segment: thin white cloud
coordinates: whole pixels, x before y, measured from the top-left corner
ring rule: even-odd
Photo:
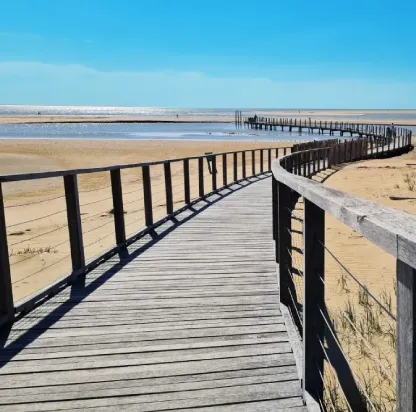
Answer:
[[[77,64],[63,65],[47,64],[39,62],[0,62],[0,87],[2,94],[0,103],[9,104],[105,105],[195,107],[281,107],[348,108],[398,108],[413,107],[413,98],[416,93],[416,83],[359,79],[345,79],[322,81],[275,81],[265,77],[212,77],[200,72],[172,71],[143,72],[103,71]]]

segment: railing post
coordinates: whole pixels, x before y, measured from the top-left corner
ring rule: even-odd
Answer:
[[[64,183],[66,202],[68,225],[71,254],[73,277],[76,278],[78,274],[85,266],[85,261],[83,241],[81,218],[80,211],[79,196],[77,180],[77,175],[66,175],[64,178]]]
[[[115,236],[117,245],[124,245],[126,240],[125,227],[124,215],[123,200],[122,185],[121,178],[121,173],[120,169],[110,171],[111,182],[113,202],[113,212],[115,228]]]
[[[272,211],[273,239],[277,242],[275,243],[276,249],[275,248],[276,256],[276,262],[278,262],[278,249],[277,247],[278,233],[277,229],[278,225],[278,183],[273,174],[272,176]]]
[[[253,150],[251,151],[252,159],[252,176],[255,176],[256,172],[255,174],[255,150]]]
[[[150,168],[147,164],[146,166],[142,166],[143,189],[144,200],[145,220],[146,227],[152,226],[153,224],[152,198]]]
[[[233,155],[233,163],[234,181],[235,183],[238,179],[238,169],[237,165],[238,161],[238,153],[235,152]]]
[[[302,158],[303,152],[301,151],[300,150],[297,154],[296,158],[297,162],[297,175],[301,175],[302,173]]]
[[[199,158],[198,159],[198,171],[199,189],[199,196],[202,197],[204,196],[204,169],[203,165],[204,159],[203,157]]]
[[[14,318],[14,306],[12,285],[11,278],[7,236],[7,231],[4,208],[3,192],[1,182],[0,184],[0,311],[6,322],[11,322]]]
[[[187,205],[190,203],[190,186],[189,167],[189,159],[184,159],[183,162],[184,183],[184,200]]]
[[[416,385],[416,339],[415,335],[416,327],[416,269],[399,260],[397,260],[397,348],[397,412],[416,412],[416,406],[415,387]]]
[[[223,186],[226,186],[227,184],[227,154],[223,154],[222,157],[223,175]]]
[[[268,170],[270,173],[271,169],[271,161],[272,163],[271,156],[271,149],[268,149]]]
[[[168,215],[172,214],[173,212],[173,198],[172,189],[171,168],[171,164],[170,162],[166,162],[165,164],[164,162],[164,171],[165,185],[166,207],[166,211]]]
[[[216,155],[211,155],[212,174],[212,189],[213,191],[217,190],[217,178],[216,159]]]
[[[264,170],[264,164],[263,166],[264,160],[264,156],[263,149],[260,149],[260,173],[262,174]]]
[[[246,153],[244,150],[242,153],[242,176],[244,180],[246,177]]]
[[[278,194],[278,243],[279,251],[278,255],[279,267],[279,276],[280,298],[281,303],[287,306],[291,307],[291,299],[289,290],[291,282],[290,274],[289,271],[292,265],[290,253],[291,241],[291,237],[290,233],[291,227],[291,191],[287,186],[282,183],[278,182],[277,188]]]
[[[324,373],[324,357],[321,345],[324,341],[325,323],[322,312],[325,306],[324,271],[324,259],[325,255],[323,246],[325,243],[325,212],[313,203],[304,198],[304,227],[303,231],[304,251],[304,262],[303,275],[304,279],[303,308],[303,390],[317,399],[323,399],[323,383],[321,377]]]

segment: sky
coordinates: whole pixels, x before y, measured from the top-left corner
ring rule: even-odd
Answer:
[[[75,105],[244,108],[397,109],[416,109],[416,31],[413,24],[416,14],[416,1],[354,0],[343,1],[303,0],[237,1],[229,0],[20,0],[2,2],[0,18],[0,104],[57,105]]]

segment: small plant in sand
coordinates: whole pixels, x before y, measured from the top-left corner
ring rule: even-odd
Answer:
[[[394,309],[394,293],[396,293],[396,284],[389,290],[385,287],[375,299],[370,293],[367,285],[358,285],[341,270],[337,278],[339,296],[345,299],[341,307],[331,311],[333,320],[332,324],[343,351],[351,368],[358,388],[361,393],[365,411],[370,410],[378,412],[395,412],[395,359],[396,337],[395,322],[385,311],[392,313]],[[324,402],[326,410],[338,412],[349,410],[347,405],[339,382],[334,383],[335,375],[333,373],[325,375],[325,387]]]
[[[16,250],[12,249],[9,253],[9,256],[24,255],[38,255],[43,253],[54,254],[58,253],[58,250],[50,246],[44,247],[34,248],[27,246],[29,247],[23,248],[25,249]]]
[[[414,190],[416,183],[416,172],[412,171],[411,173],[405,173],[404,176],[404,181],[407,185],[407,186],[410,191],[414,191]]]

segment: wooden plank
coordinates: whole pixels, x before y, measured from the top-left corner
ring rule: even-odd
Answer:
[[[238,154],[236,151],[233,155],[233,177],[235,183],[238,179]]]
[[[2,320],[9,322],[13,320],[14,316],[14,305],[11,278],[9,257],[7,233],[6,223],[4,209],[3,188],[0,182],[0,313]]]
[[[270,179],[253,178],[253,183],[241,181],[231,196],[225,196],[228,191],[221,191],[222,200],[196,214],[189,210],[177,216],[179,225],[166,236],[162,234],[175,224],[171,221],[128,247],[129,256],[116,256],[88,273],[83,290],[64,290],[17,322],[5,342],[0,359],[4,364],[1,370],[0,387],[7,410],[53,410],[77,408],[83,410],[150,410],[222,408],[251,411],[258,410],[268,402],[279,410],[289,407],[303,408],[300,383],[297,377],[293,353],[278,305],[278,289],[275,279],[275,259],[273,251]],[[215,202],[221,195],[213,195],[206,200]],[[255,204],[246,200],[256,198]],[[193,216],[188,222],[183,219]]]
[[[325,212],[308,200],[304,198],[304,226],[303,239],[304,243],[303,292],[303,390],[314,398],[319,399],[323,399],[323,383],[321,377],[324,373],[324,355],[321,348],[324,342],[325,323],[320,311],[325,307],[324,270],[325,272],[325,251],[323,246],[325,243]]]
[[[151,394],[144,394],[140,396],[129,396],[91,399],[68,401],[63,400],[59,402],[35,403],[29,409],[27,404],[14,405],[9,407],[9,410],[15,412],[30,411],[34,412],[39,411],[52,411],[74,409],[99,408],[102,410],[111,406],[121,406],[130,404],[135,406],[136,410],[141,411],[154,411],[170,409],[187,408],[193,408],[201,406],[232,404],[236,403],[257,401],[258,400],[266,400],[281,399],[281,407],[302,405],[299,401],[299,384],[296,380],[295,381],[279,382],[245,385],[238,385],[230,388],[228,387],[185,391],[181,392],[181,399],[178,399],[176,393]],[[297,396],[298,399],[292,399]]]
[[[225,154],[223,155],[222,156],[222,160],[223,182],[223,186],[226,186],[227,184],[227,177],[228,179],[227,172],[227,155]]]
[[[66,204],[68,225],[71,254],[72,267],[73,273],[75,278],[79,272],[82,271],[85,266],[85,261],[83,241],[81,217],[80,212],[79,194],[77,180],[77,175],[69,175],[64,177],[64,183]]]
[[[121,171],[118,169],[110,171],[113,202],[113,214],[114,218],[115,230],[116,241],[117,245],[124,245],[126,240],[125,227],[124,215],[123,200],[122,185],[121,178]]]
[[[173,213],[173,198],[172,189],[171,168],[171,164],[172,163],[168,162],[164,164],[164,179],[165,187],[166,209],[166,213],[169,215]]]
[[[199,158],[198,161],[198,171],[199,189],[199,196],[202,197],[204,196],[204,169],[203,164],[204,160],[203,158]]]
[[[189,166],[189,159],[185,159],[183,162],[183,166],[184,184],[184,196],[185,204],[189,204],[190,202],[190,185]]]
[[[411,267],[397,259],[397,411],[404,412],[412,412],[416,411],[416,398],[415,394],[416,380],[416,340],[415,336],[416,326],[416,269]]]
[[[291,243],[290,231],[291,225],[291,192],[288,187],[278,181],[278,225],[279,259],[279,277],[280,297],[280,301],[288,307],[290,303],[290,298],[288,290],[290,280],[290,276],[288,270],[292,265],[289,250]]]
[[[95,384],[73,385],[69,388],[55,387],[51,386],[36,388],[19,388],[19,398],[16,398],[16,390],[3,390],[0,404],[8,405],[19,403],[26,401],[35,402],[44,402],[61,401],[63,397],[62,391],[66,391],[64,397],[65,401],[82,399],[101,398],[151,394],[162,394],[166,392],[175,392],[192,391],[204,389],[222,388],[231,387],[239,385],[250,385],[254,384],[291,381],[296,381],[298,378],[296,371],[288,372],[282,372],[278,369],[292,369],[289,367],[284,368],[270,368],[276,374],[266,373],[260,374],[255,371],[238,371],[208,374],[204,374],[203,377],[196,375],[185,375],[184,377],[147,379],[116,382],[112,382],[111,386],[108,382],[99,383]]]
[[[216,160],[216,156],[214,155],[210,155],[212,167],[211,165],[212,171],[212,189],[213,191],[217,190],[217,173]]]
[[[143,166],[142,170],[143,190],[144,201],[145,219],[145,223],[147,227],[152,226],[153,224],[153,212],[152,197],[151,182],[150,171],[149,166]]]

